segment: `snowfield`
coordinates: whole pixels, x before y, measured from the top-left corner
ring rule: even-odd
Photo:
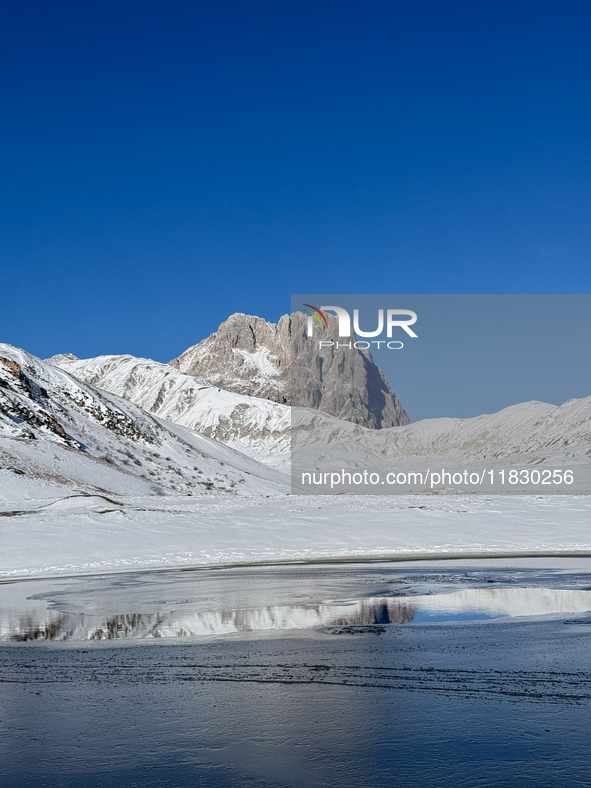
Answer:
[[[591,496],[405,496],[296,496],[276,494],[265,496],[204,495],[197,497],[108,497],[86,495],[42,501],[30,500],[17,511],[7,512],[0,519],[0,577],[31,577],[186,566],[208,566],[265,562],[457,556],[486,556],[502,554],[591,554]]]

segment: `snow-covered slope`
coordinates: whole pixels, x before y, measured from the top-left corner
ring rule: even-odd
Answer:
[[[454,456],[473,461],[507,459],[543,462],[555,459],[578,459],[591,463],[591,396],[585,398],[571,399],[559,406],[535,401],[510,406],[498,412],[467,419],[445,418],[423,420],[406,426],[380,430],[369,430],[323,416],[310,427],[309,412],[304,410],[294,415],[294,426],[298,427],[298,445],[310,445],[310,457],[315,454],[322,443],[330,447],[332,461],[337,453],[343,457],[349,456],[359,463],[382,465],[385,459],[422,458]]]
[[[168,424],[148,414],[129,401],[97,389],[62,370],[10,345],[0,343],[0,500],[16,502],[21,506],[28,500],[75,494],[184,495],[214,491],[259,493],[283,489],[283,475],[211,439],[183,426]]]
[[[291,420],[289,407],[269,400],[238,394],[209,385],[190,375],[183,374],[169,365],[130,356],[104,356],[80,360],[67,353],[48,360],[53,364],[92,385],[132,401],[144,410],[165,420],[188,427],[261,461],[276,466],[284,465],[289,459],[290,432]]]

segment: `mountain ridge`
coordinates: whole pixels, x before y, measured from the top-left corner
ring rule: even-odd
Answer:
[[[101,356],[89,359],[71,359],[60,355],[53,363],[94,386],[132,401],[144,410],[167,421],[188,427],[263,462],[273,465],[281,465],[290,446],[291,413],[289,407],[266,399],[251,397],[219,389],[189,375],[185,375],[169,365],[128,355],[118,356]]]

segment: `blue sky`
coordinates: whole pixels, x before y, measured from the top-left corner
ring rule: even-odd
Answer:
[[[275,320],[288,309],[291,292],[478,293],[581,293],[590,291],[589,239],[590,40],[591,6],[586,2],[425,1],[203,2],[23,2],[5,5],[1,28],[0,260],[2,276],[1,338],[41,356],[68,350],[82,357],[123,352],[167,361],[217,328],[229,314],[238,310]]]

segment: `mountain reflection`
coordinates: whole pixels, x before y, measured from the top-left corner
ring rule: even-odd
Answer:
[[[252,609],[213,611],[208,612],[184,610],[153,613],[140,613],[97,616],[49,611],[43,616],[34,616],[30,614],[13,615],[8,611],[0,611],[0,639],[18,641],[106,640],[132,638],[137,639],[217,636],[249,632],[284,631],[331,626],[367,626],[385,624],[405,624],[413,620],[417,608],[407,600],[385,598],[369,598],[364,600],[308,605],[289,605],[269,606]]]
[[[318,604],[280,604],[232,609],[204,610],[202,605],[190,603],[174,608],[161,601],[156,612],[128,613],[109,613],[109,607],[124,608],[124,600],[102,601],[103,613],[69,612],[48,608],[39,599],[31,598],[19,608],[0,608],[0,641],[68,641],[200,637],[216,637],[243,633],[300,630],[328,627],[367,627],[384,625],[460,620],[506,616],[536,616],[554,614],[578,614],[591,612],[591,591],[534,587],[499,587],[493,588],[465,588],[456,592],[402,597],[374,597],[345,601],[329,601]]]

